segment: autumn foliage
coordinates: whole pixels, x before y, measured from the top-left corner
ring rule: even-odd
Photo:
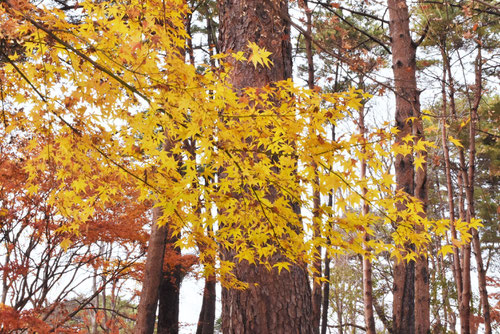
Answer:
[[[3,281],[7,286],[7,299],[22,296],[16,281],[36,269],[14,239],[5,236],[21,237],[44,248],[39,251],[51,259],[65,259],[64,268],[92,271],[99,280],[92,298],[84,301],[88,306],[107,287],[118,289],[124,277],[140,278],[151,206],[159,207],[162,213],[157,224],[168,226],[179,239],[177,246],[198,251],[206,275],[214,273],[226,287],[245,287],[231,271],[235,264],[220,257],[220,249],[231,250],[237,260],[287,270],[291,263],[310,264],[322,256],[316,250],[321,245],[331,255],[348,251],[371,256],[385,251],[405,262],[413,259],[428,246],[432,234],[443,235],[449,227],[449,220],[433,221],[425,218],[421,201],[395,189],[393,177],[382,161],[390,154],[416,155],[415,168],[421,168],[426,150],[434,144],[408,134],[399,145],[392,145],[397,129],[377,129],[365,135],[353,134],[333,139],[324,124],[337,124],[360,108],[369,95],[353,87],[342,93],[329,93],[297,87],[290,79],[259,88],[233,89],[229,79],[235,62],[250,62],[255,68],[272,66],[267,51],[249,42],[247,50],[214,56],[221,66],[196,68],[184,61],[186,4],[182,1],[139,0],[106,2],[80,1],[72,12],[38,7],[25,0],[7,0],[0,2],[0,35],[8,50],[1,53],[0,79],[2,87],[2,140],[0,167],[2,182],[2,225],[8,264],[2,264]],[[2,328],[60,328],[73,315],[73,309],[56,319],[46,316],[67,300],[68,293],[61,293],[54,304],[46,303],[48,292],[39,287],[40,299],[18,300],[2,300]],[[313,191],[327,197],[334,188],[338,195],[333,206],[322,205],[312,221]],[[394,226],[390,240],[379,238],[365,239],[365,233],[374,236],[379,226]],[[193,257],[176,259],[169,256],[165,266],[182,266],[184,272],[194,263]],[[478,220],[471,223],[456,222],[463,238],[467,241],[469,228],[479,226]],[[367,161],[369,173],[363,178],[357,173],[360,160]],[[362,201],[373,207],[370,213],[360,215]],[[279,252],[287,259],[275,264],[270,259]],[[451,253],[451,246],[443,247],[442,254]],[[320,233],[312,237],[313,223]],[[297,214],[293,206],[300,205],[302,214]],[[407,244],[415,245],[415,251],[408,249]]]

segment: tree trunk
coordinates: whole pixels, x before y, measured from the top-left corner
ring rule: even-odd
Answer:
[[[158,226],[158,221],[162,214],[161,208],[154,208],[151,233],[148,248],[143,286],[140,299],[136,324],[134,331],[135,334],[153,334],[156,320],[156,312],[159,299],[161,303],[159,318],[158,333],[177,333],[176,328],[178,321],[178,307],[180,283],[180,272],[177,280],[169,280],[169,283],[164,282],[164,276],[177,275],[173,272],[165,273],[164,264],[166,250],[170,250],[170,254],[177,260],[180,256],[180,249],[173,246],[177,239],[169,236],[169,225]],[[163,145],[163,149],[170,154],[173,146],[172,140],[168,139]],[[179,165],[181,157],[177,155],[173,155]],[[161,293],[166,295],[160,296]]]
[[[416,81],[414,77],[415,65],[415,47],[412,42],[409,30],[409,20],[408,9],[404,0],[388,0],[390,22],[389,26],[392,43],[392,57],[396,103],[396,127],[401,131],[397,134],[396,143],[402,143],[405,136],[412,134],[412,126],[408,118],[414,116],[415,105],[419,103],[413,99],[419,94],[416,90]],[[394,269],[393,302],[393,330],[395,334],[413,334],[415,330],[414,291],[414,262],[396,262]],[[398,154],[395,161],[395,168],[397,187],[412,195],[414,191],[414,179],[413,158],[409,155],[405,156]]]
[[[203,298],[202,308],[200,312],[196,334],[213,334],[214,332],[215,313],[216,301],[216,284],[215,277],[212,275],[207,277],[206,276],[204,289]]]
[[[429,273],[428,260],[426,256],[423,255],[418,258],[416,263],[415,286],[415,330],[417,334],[430,334],[430,298]]]
[[[181,251],[179,247],[175,247],[174,245],[178,238],[169,237],[171,233],[168,233],[165,248],[166,263],[163,264],[163,269],[162,280],[159,289],[159,305],[157,331],[158,334],[177,334],[179,329],[178,325],[180,292],[180,286],[182,278],[181,264],[177,263],[181,258]],[[168,257],[174,259],[175,263],[170,263]]]
[[[450,220],[450,228],[452,239],[458,239],[455,227],[455,215],[454,192],[451,173],[451,165],[449,153],[449,149],[447,143],[448,139],[447,134],[447,124],[446,120],[448,116],[447,109],[446,78],[447,69],[449,63],[446,50],[442,49],[443,67],[442,98],[443,99],[442,120],[442,131],[441,133],[442,145],[444,156],[447,189],[449,214]],[[456,284],[459,304],[460,304],[462,288],[462,280],[459,248],[453,243],[453,272]]]
[[[470,321],[471,311],[470,303],[472,295],[471,290],[471,277],[470,273],[471,269],[471,265],[470,261],[471,257],[471,248],[470,243],[467,243],[462,246],[462,260],[461,264],[462,268],[462,285],[461,302],[459,307],[461,331],[461,334],[467,334],[471,333]],[[461,172],[458,177],[461,195],[460,204],[460,219],[466,222],[467,218],[464,208],[463,193],[466,186],[467,179],[466,174],[464,153],[462,148],[459,148],[460,166]]]
[[[328,325],[328,314],[330,299],[330,265],[331,261],[330,259],[330,255],[326,251],[324,262],[324,276],[326,280],[323,287],[322,313],[321,318],[321,334],[326,334],[327,329]],[[328,206],[333,209],[333,195],[334,189],[330,189],[328,196]],[[332,141],[335,141],[336,134],[335,133],[335,125],[331,124],[331,133]],[[335,89],[337,85],[338,64],[337,67],[335,85]],[[329,238],[327,241],[327,248],[331,245],[331,241]]]
[[[214,334],[216,303],[216,276],[211,274],[205,277],[205,284],[203,294],[202,306],[199,315],[196,334]],[[215,40],[214,39],[215,32],[212,26],[212,20],[207,8],[205,15],[206,17],[206,33],[207,37],[208,51],[210,58],[209,62],[213,69],[215,66],[215,61],[212,57],[214,53],[214,49],[217,49]],[[195,145],[192,145],[191,156],[195,160]],[[211,257],[211,263],[215,268],[215,260]],[[204,245],[199,245],[200,250],[204,249]],[[208,184],[209,180],[205,179],[205,183]]]
[[[417,259],[415,266],[415,330],[417,334],[430,334],[430,294],[428,256],[420,255]],[[422,203],[423,207],[423,211],[422,215],[425,217],[427,211],[428,201],[427,168],[427,151],[422,151],[417,154],[424,157],[425,161],[415,172],[415,195]],[[420,113],[420,107],[414,111],[416,117],[414,127],[415,141],[425,140],[422,121]],[[417,232],[423,232],[423,226],[417,226]],[[418,94],[415,99],[418,101]]]
[[[411,334],[415,333],[415,320],[414,297],[415,290],[414,289],[414,284],[415,262],[412,261],[408,263],[402,262],[396,263],[394,268],[393,303],[393,334]]]
[[[468,207],[468,217],[469,221],[475,217],[474,189],[475,175],[475,152],[476,154],[475,141],[476,129],[478,118],[478,111],[482,94],[482,60],[481,45],[479,41],[477,45],[478,50],[475,67],[475,95],[473,104],[470,111],[469,138],[469,161],[468,186],[466,189],[466,195]],[[477,265],[480,300],[483,313],[485,328],[485,334],[492,334],[490,310],[486,285],[486,274],[481,253],[480,241],[477,229],[471,229],[472,241]]]
[[[470,244],[465,244],[462,248],[461,256],[456,266],[455,270],[460,270],[460,274],[456,273],[458,293],[460,328],[460,334],[470,334],[470,306],[471,294],[470,271],[470,254],[471,256]],[[463,193],[466,186],[467,179],[465,165],[465,157],[463,148],[459,147],[459,171],[457,176],[458,184],[458,206],[459,218],[463,221],[467,220],[465,210],[464,197]],[[451,67],[449,59],[445,49],[443,55],[443,62],[448,76],[449,98],[451,114],[455,117],[457,116],[455,100],[455,90]],[[456,238],[457,235],[453,224],[451,228],[452,237]],[[453,256],[460,255],[458,248]],[[452,188],[448,185],[448,192]],[[455,213],[450,211],[450,219],[452,218],[451,213]],[[448,140],[445,136],[444,140]],[[445,149],[445,154],[448,152]]]
[[[162,211],[158,208],[153,208],[153,219],[150,239],[149,243],[145,268],[145,273],[138,311],[136,325],[134,331],[135,334],[151,334],[154,332],[156,316],[156,311],[158,303],[159,290],[162,279],[163,265],[167,235],[167,226],[159,227],[156,222]]]
[[[316,258],[313,264],[315,271],[313,275],[312,302],[312,320],[314,329],[316,333],[319,333],[321,315],[322,293],[321,284],[318,280],[322,274],[322,261],[321,257],[322,251],[321,246],[316,246]],[[319,225],[321,200],[319,188],[319,178],[317,170],[318,166],[314,161],[313,165],[315,172],[315,181],[313,193],[313,220],[314,238],[320,238],[320,230]],[[310,38],[305,38],[306,56],[307,56],[308,72],[307,84],[309,89],[314,89],[314,72],[315,74],[313,55],[312,42]],[[303,4],[306,17],[306,31],[310,37],[312,34],[312,12],[308,7],[308,1],[304,0]]]
[[[322,310],[321,329],[321,334],[326,334],[327,329],[328,325],[328,312],[329,308],[330,282],[330,257],[326,253],[324,261],[324,276],[327,281],[324,283],[323,290]]]
[[[291,266],[289,271],[283,270],[280,275],[276,268],[270,271],[262,265],[250,265],[245,261],[235,263],[234,273],[238,279],[250,283],[247,290],[222,289],[222,329],[224,333],[313,333],[311,314],[311,293],[306,270],[298,265]],[[250,86],[257,87],[265,86],[271,82],[290,78],[292,73],[290,30],[288,23],[280,17],[288,14],[288,1],[235,0],[219,0],[221,50],[224,52],[245,50],[248,42],[254,42],[272,53],[271,59],[274,65],[269,69],[261,67],[254,68],[251,64],[240,62],[235,63],[232,75],[232,82],[235,88],[239,89]],[[231,260],[232,256],[226,252],[224,260]],[[279,261],[282,255],[277,255],[273,260]]]
[[[373,295],[372,272],[372,264],[369,257],[365,255],[362,259],[363,281],[363,300],[364,314],[366,333],[369,334],[376,334],[373,306]],[[363,145],[366,143],[366,133],[364,109],[362,106],[359,111],[359,118],[358,125],[361,138],[360,138]],[[361,161],[361,179],[365,179],[366,175],[367,163],[365,157]],[[368,203],[364,198],[362,201],[362,215],[364,216],[368,215],[370,210]],[[363,188],[362,191],[363,196],[365,199],[368,192],[368,188]],[[369,237],[368,233],[365,233],[364,238],[365,243],[369,241]],[[365,247],[366,252],[369,253],[373,250],[369,248]],[[362,153],[366,154],[365,146],[362,146]]]
[[[423,137],[420,113],[419,93],[416,81],[416,45],[412,40],[409,27],[409,11],[405,0],[388,0],[388,6],[390,21],[389,25],[392,49],[392,63],[396,101],[396,127],[401,131],[397,134],[396,143],[403,143],[403,138],[408,135],[413,135],[415,142]],[[428,265],[425,258],[419,257],[416,262],[407,263],[401,262],[395,264],[393,295],[393,327],[394,333],[428,333],[430,329],[429,312]],[[427,197],[426,190],[426,169],[425,165],[415,172],[414,168],[413,157],[409,155],[404,156],[400,154],[396,156],[395,166],[397,187],[409,194],[421,199],[425,207]],[[414,289],[418,291],[417,296]]]

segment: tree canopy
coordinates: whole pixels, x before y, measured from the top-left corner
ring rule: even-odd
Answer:
[[[186,61],[190,36],[186,29],[186,20],[192,14],[188,2],[181,0],[82,1],[59,9],[51,3],[35,4],[26,0],[1,0],[0,5],[0,78],[2,107],[0,130],[4,144],[0,150],[23,171],[15,175],[9,163],[1,166],[10,172],[2,176],[2,190],[10,178],[20,178],[22,197],[13,190],[2,202],[16,198],[11,207],[3,205],[0,217],[9,217],[25,199],[42,203],[58,223],[49,227],[51,237],[64,251],[97,240],[105,239],[137,245],[145,239],[138,225],[151,216],[150,207],[160,211],[156,224],[168,227],[177,238],[176,246],[196,251],[206,275],[216,275],[225,287],[245,288],[248,284],[235,278],[232,270],[236,264],[221,256],[220,250],[233,251],[236,260],[288,271],[291,264],[303,265],[312,273],[319,271],[313,264],[322,257],[318,247],[325,249],[327,254],[356,253],[372,259],[382,252],[400,261],[411,262],[427,253],[434,237],[444,237],[452,225],[459,234],[439,246],[438,256],[445,256],[472,239],[471,230],[483,226],[478,218],[450,220],[426,215],[423,199],[397,188],[392,171],[384,161],[390,156],[411,157],[415,171],[424,170],[428,152],[437,146],[416,133],[403,133],[385,123],[384,128],[370,128],[366,133],[350,132],[335,139],[325,125],[336,125],[358,113],[372,96],[355,86],[343,85],[343,91],[300,87],[290,79],[271,83],[261,87],[234,88],[232,77],[238,63],[250,64],[256,72],[273,66],[271,52],[249,40],[245,50],[213,55],[209,63],[195,64]],[[351,24],[334,10],[343,23],[336,31],[348,56],[363,58],[372,46],[352,48],[347,39],[368,37],[357,28],[347,37]],[[375,58],[353,70],[381,67],[382,58]],[[335,194],[335,202],[314,206],[318,193],[323,199]],[[104,223],[108,216],[119,217],[117,227]],[[376,28],[371,26],[371,42],[379,46]],[[378,230],[391,229],[390,237],[378,238]],[[403,120],[408,124],[419,121],[420,114]],[[450,135],[449,140],[458,147],[465,143]],[[360,161],[366,162],[367,173],[359,173]],[[440,39],[436,32],[441,28],[432,26],[432,37]],[[278,253],[285,257],[277,262],[272,259]],[[363,205],[370,205],[370,211],[362,211]]]

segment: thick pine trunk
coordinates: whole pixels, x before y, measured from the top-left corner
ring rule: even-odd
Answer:
[[[429,272],[428,259],[424,256],[420,256],[416,262],[415,275],[415,330],[417,334],[430,334],[430,299]]]
[[[251,333],[314,333],[311,318],[311,293],[306,269],[296,265],[291,266],[289,271],[283,270],[279,275],[277,268],[270,271],[263,266],[249,264],[244,261],[236,264],[234,271],[238,279],[250,283],[248,290],[222,289],[222,329],[224,333],[236,333],[240,334]],[[232,83],[236,89],[252,86],[257,87],[265,86],[271,82],[290,78],[292,73],[290,34],[289,24],[280,17],[288,14],[288,1],[232,0],[219,0],[221,50],[224,52],[245,50],[248,42],[253,42],[273,53],[270,57],[274,65],[269,69],[262,67],[255,68],[250,64],[239,62],[234,64],[232,75]],[[226,260],[230,260],[232,255],[225,253]],[[274,260],[279,261],[281,256],[277,255]]]
[[[399,131],[396,141],[401,144],[404,137],[412,134],[412,127],[407,118],[414,116],[414,104],[419,102],[411,99],[417,94],[415,78],[411,78],[415,68],[415,48],[412,42],[409,30],[409,20],[408,9],[405,1],[397,0],[388,0],[390,20],[390,32],[392,43],[392,57],[396,103],[396,126]],[[414,291],[414,263],[396,262],[394,269],[393,298],[393,330],[395,334],[411,334],[415,332]],[[409,155],[396,155],[395,168],[397,186],[409,194],[414,194],[414,177],[413,158]]]
[[[390,20],[390,31],[392,50],[392,58],[396,104],[396,127],[401,131],[397,134],[396,143],[402,143],[405,136],[413,135],[416,141],[423,137],[420,112],[419,94],[416,81],[416,45],[412,40],[409,27],[409,10],[405,0],[388,0],[388,5]],[[429,312],[429,298],[428,265],[426,259],[420,256],[416,262],[404,263],[396,263],[394,271],[393,304],[393,327],[394,333],[428,333],[430,329]],[[427,198],[426,189],[426,167],[420,168],[415,172],[414,168],[413,157],[398,155],[395,162],[396,180],[398,188],[422,200],[425,206]]]

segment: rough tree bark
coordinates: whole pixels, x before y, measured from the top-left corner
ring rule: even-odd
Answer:
[[[412,42],[409,30],[409,20],[408,9],[405,1],[397,0],[388,0],[390,20],[390,34],[392,42],[392,57],[396,103],[396,126],[400,131],[395,142],[402,143],[402,138],[412,133],[411,122],[408,122],[408,118],[413,116],[414,112],[413,103],[418,103],[410,99],[416,94],[416,84],[411,77],[411,69],[415,67],[415,48]],[[403,262],[397,262],[394,269],[393,302],[393,329],[395,334],[411,334],[415,333],[414,324],[414,262],[407,263]],[[414,179],[413,158],[409,155],[405,156],[397,155],[395,165],[397,187],[410,194],[414,194]],[[411,87],[406,87],[409,83]]]
[[[250,283],[248,290],[223,289],[222,294],[222,329],[224,333],[305,333],[313,333],[311,318],[311,293],[306,270],[298,265],[291,266],[289,271],[282,271],[279,275],[276,269],[269,271],[263,266],[249,264],[245,261],[236,264],[234,272],[239,279]],[[245,49],[249,40],[273,53],[271,59],[274,65],[269,69],[261,67],[254,68],[251,64],[236,63],[232,73],[232,83],[236,89],[252,86],[264,86],[274,81],[290,78],[292,73],[291,47],[289,25],[281,16],[288,15],[288,1],[232,0],[219,0],[221,51],[226,52],[230,50],[239,51]],[[279,9],[280,13],[275,8]]]
[[[409,24],[410,20],[408,6],[405,0],[388,0],[388,7],[390,19],[389,23],[392,51],[392,62],[396,103],[396,127],[400,130],[395,141],[402,144],[404,136],[413,135],[416,141],[423,137],[420,113],[419,93],[416,81],[416,43],[411,39]],[[393,294],[394,298],[393,307],[393,327],[394,333],[428,333],[430,329],[429,312],[428,265],[426,260],[420,256],[416,263],[412,261],[408,263],[401,262],[395,264]],[[426,167],[414,171],[413,157],[397,155],[395,165],[397,187],[422,200],[425,206],[427,198],[426,189]],[[416,288],[418,293],[414,294]]]

